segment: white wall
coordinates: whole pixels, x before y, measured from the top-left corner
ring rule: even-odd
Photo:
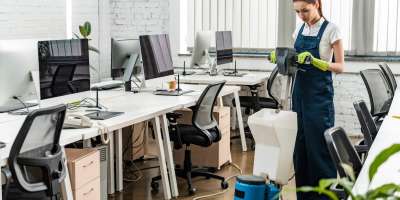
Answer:
[[[42,0],[38,1],[34,0],[30,1],[16,0],[2,0],[0,3],[0,39],[39,38],[62,38],[66,36],[66,5],[65,0]]]
[[[111,33],[112,37],[121,38],[137,38],[141,35],[147,34],[168,33],[169,29],[169,0],[111,0]]]
[[[98,75],[96,71],[100,71],[102,78],[109,77],[110,71],[108,66],[110,66],[110,32],[109,9],[109,0],[34,0],[30,1],[16,0],[2,0],[0,8],[0,39],[22,39],[29,38],[52,39],[63,39],[67,38],[67,2],[71,2],[71,23],[73,32],[79,34],[78,25],[82,24],[86,21],[90,21],[92,25],[92,34],[88,37],[91,39],[90,44],[100,49],[101,56],[91,52],[90,55],[90,64],[97,69],[91,71],[92,81],[97,81]],[[100,6],[97,2],[101,2]],[[99,25],[99,19],[101,25]]]

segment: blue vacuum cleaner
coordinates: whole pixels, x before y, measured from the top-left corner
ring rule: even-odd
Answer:
[[[238,176],[236,179],[235,192],[234,196],[234,200],[277,200],[279,196],[279,190],[275,185],[271,184],[267,184],[265,179],[262,177],[256,176],[244,175],[242,176]]]

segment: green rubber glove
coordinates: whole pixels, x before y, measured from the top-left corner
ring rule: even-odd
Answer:
[[[323,60],[313,57],[311,53],[309,52],[303,52],[298,55],[298,60],[296,61],[300,64],[306,64],[304,63],[308,60],[306,59],[309,58],[311,59],[311,65],[312,65],[317,68],[321,70],[322,71],[327,71],[329,68],[329,63]]]
[[[269,56],[268,57],[269,61],[272,63],[276,64],[276,54],[275,50],[273,51],[271,51]]]

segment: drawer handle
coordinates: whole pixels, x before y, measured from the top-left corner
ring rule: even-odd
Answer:
[[[82,194],[85,196],[89,194],[93,191],[95,190],[92,188],[87,192]]]
[[[83,165],[83,168],[85,168],[93,164],[94,162],[95,161],[91,161],[91,162],[85,165]]]

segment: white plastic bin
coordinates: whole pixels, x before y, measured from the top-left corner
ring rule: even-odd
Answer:
[[[275,109],[263,109],[251,115],[248,119],[248,123],[256,143],[255,150],[255,154],[253,170],[253,174],[263,176],[267,175],[272,180],[282,185],[286,185],[291,175],[291,169],[293,161],[293,156],[295,143],[297,132],[297,113],[290,111],[281,111],[277,114]]]

